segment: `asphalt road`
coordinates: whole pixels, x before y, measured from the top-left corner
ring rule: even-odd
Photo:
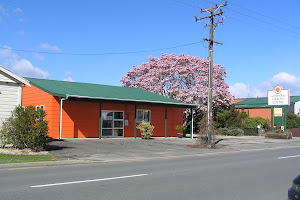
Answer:
[[[97,199],[114,200],[167,199],[192,199],[215,200],[219,199],[226,200],[269,200],[286,199],[287,191],[294,177],[300,173],[300,147],[250,152],[240,152],[211,155],[202,155],[186,157],[173,157],[125,162],[92,163],[76,165],[41,166],[37,165],[32,167],[0,169],[0,200],[51,200],[55,199],[66,200],[93,200]]]

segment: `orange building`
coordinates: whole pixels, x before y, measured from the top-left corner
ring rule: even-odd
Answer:
[[[90,138],[113,137],[140,137],[140,132],[136,128],[137,124],[144,120],[155,126],[153,137],[173,137],[178,136],[174,126],[183,124],[183,108],[193,109],[197,105],[188,104],[156,94],[141,89],[112,86],[73,82],[60,81],[30,78],[26,78],[32,87],[23,87],[22,106],[27,106],[32,105],[44,109],[47,115],[44,119],[48,121],[49,130],[48,135],[53,138]]]
[[[270,121],[272,120],[272,109],[276,107],[284,109],[284,107],[282,106],[268,106],[268,98],[266,97],[259,97],[255,98],[251,98],[235,99],[234,101],[235,105],[235,109],[236,109],[241,112],[244,111],[248,114],[249,117],[261,117]],[[293,112],[298,115],[300,111],[300,96],[290,96],[290,105],[286,107],[286,111]],[[274,115],[273,118],[274,120]]]

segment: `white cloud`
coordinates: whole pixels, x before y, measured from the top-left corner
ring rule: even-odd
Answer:
[[[280,84],[280,83],[285,84],[294,84],[300,81],[299,80],[298,78],[297,78],[293,75],[289,74],[285,72],[281,72],[273,76],[273,78],[271,80],[272,82]]]
[[[41,43],[43,44],[40,44],[39,48],[40,46],[40,48],[48,50],[61,52],[61,49],[58,47],[54,45],[55,46],[52,46],[46,43]]]
[[[45,58],[41,55],[35,52],[33,53],[34,59],[35,57],[38,61],[39,60],[43,61],[44,59]]]
[[[6,67],[10,69],[16,73],[21,76],[26,76],[40,78],[44,78],[46,79],[50,77],[50,74],[38,68],[33,66],[33,64],[29,61],[23,58],[22,58],[11,50],[9,49],[0,49],[0,61],[4,67]],[[6,46],[5,46],[5,48],[10,48]]]
[[[20,30],[16,32],[18,33],[16,34],[23,36],[25,34],[24,30]]]
[[[14,11],[16,13],[21,13],[22,15],[23,11],[20,9],[22,8],[15,8]]]
[[[67,77],[62,80],[65,81],[74,82],[74,81],[71,77]]]
[[[4,16],[9,16],[5,9],[0,5],[0,14]]]
[[[229,89],[230,93],[234,95],[237,98],[243,97],[247,97],[248,95],[248,88],[246,84],[242,83],[235,83],[235,84],[230,86]]]
[[[281,72],[277,74],[276,74],[270,79],[267,81],[261,83],[254,86],[249,86],[249,88],[243,83],[236,83],[230,86],[229,85],[229,90],[236,98],[251,97],[266,97],[267,95],[267,91],[275,88],[275,86],[279,85],[283,87],[285,89],[290,89],[290,95],[300,95],[300,78],[285,72]]]
[[[16,60],[12,66],[12,69],[20,74],[20,75],[25,76],[33,77],[44,78],[46,79],[50,77],[50,74],[46,72],[45,72],[38,68],[33,66],[28,60],[24,59],[19,59],[21,60]]]
[[[72,72],[70,71],[66,71],[65,74],[65,76],[72,76]]]

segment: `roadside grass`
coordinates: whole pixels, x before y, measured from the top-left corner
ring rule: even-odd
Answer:
[[[0,154],[0,164],[20,163],[33,162],[51,161],[58,161],[59,159],[52,155],[18,155],[4,154]]]

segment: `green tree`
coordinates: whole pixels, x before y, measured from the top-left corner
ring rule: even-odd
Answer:
[[[234,105],[233,105],[228,108],[220,112],[217,112],[215,116],[215,120],[214,124],[216,128],[220,128],[237,127],[245,127],[245,121],[248,117],[248,115],[244,112],[239,113],[239,112],[235,110]]]
[[[22,106],[17,106],[12,112],[11,116],[3,122],[0,132],[0,138],[2,146],[4,146],[7,144],[12,144],[14,148],[24,149],[25,148],[29,148],[36,151],[43,150],[47,145],[48,139],[47,135],[48,129],[48,122],[43,119],[47,115],[43,109],[39,109],[35,110],[34,106],[29,106],[25,108],[21,107]]]
[[[270,126],[268,121],[265,119],[261,117],[250,117],[248,118],[247,118],[245,122],[246,124],[245,128],[249,128],[256,129],[258,124],[261,124],[262,128],[266,130],[267,131],[268,131]]]
[[[300,128],[300,117],[296,117],[298,116],[292,112],[288,112],[287,115],[287,128]]]

